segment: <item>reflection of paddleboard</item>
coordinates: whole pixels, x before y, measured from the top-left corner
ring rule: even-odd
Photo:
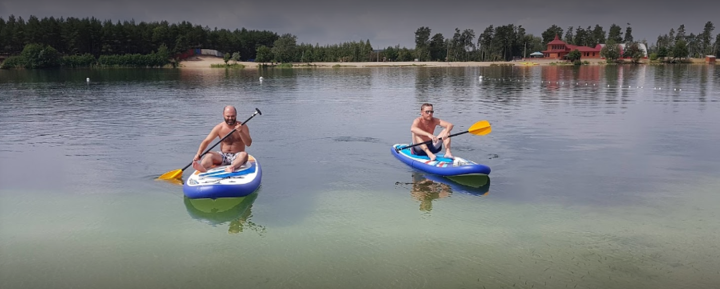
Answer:
[[[221,198],[215,199],[204,198],[196,199],[191,199],[187,197],[184,197],[184,202],[187,210],[191,217],[205,223],[216,225],[232,221],[238,218],[251,206],[258,195],[257,192],[244,197]]]
[[[432,174],[424,174],[421,176],[430,180],[448,185],[454,193],[464,193],[479,196],[485,195],[489,192],[490,182],[489,176],[485,175],[459,176],[455,176],[445,177]]]
[[[227,166],[221,166],[213,168],[204,173],[196,171],[188,178],[183,187],[184,194],[189,198],[216,198],[239,197],[245,196],[250,194],[257,190],[261,182],[262,171],[260,166],[256,159],[250,155],[247,162],[238,170],[229,173],[224,171]]]
[[[442,154],[436,154],[437,157],[435,161],[431,161],[427,156],[422,156],[416,155],[411,152],[412,148],[408,148],[397,151],[396,148],[405,147],[405,144],[396,144],[391,149],[392,154],[398,159],[409,166],[424,172],[445,176],[476,175],[487,175],[492,171],[489,167],[469,160],[463,159],[457,156],[453,159],[444,158]]]

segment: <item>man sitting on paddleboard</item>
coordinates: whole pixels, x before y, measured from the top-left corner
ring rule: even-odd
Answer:
[[[434,117],[433,105],[428,103],[423,103],[420,111],[421,117],[416,118],[413,122],[411,128],[413,144],[421,143],[427,141],[432,140],[432,145],[423,144],[412,148],[414,154],[423,156],[426,155],[432,160],[437,159],[435,154],[442,150],[442,146],[444,145],[446,149],[444,157],[452,159],[453,158],[450,147],[451,143],[451,139],[448,136],[453,127],[453,124]],[[436,137],[434,133],[436,126],[440,126],[444,128]],[[442,138],[442,142],[438,141]]]
[[[201,143],[192,163],[192,167],[198,171],[202,172],[206,172],[209,167],[221,165],[229,165],[224,171],[231,172],[236,170],[248,161],[248,155],[245,150],[246,146],[251,146],[252,140],[249,131],[248,126],[236,121],[237,112],[234,106],[226,106],[223,111],[224,121],[215,126],[209,134]],[[208,152],[201,162],[201,155],[208,145],[216,138],[222,138],[233,130],[235,129],[234,133],[222,141],[219,152]]]

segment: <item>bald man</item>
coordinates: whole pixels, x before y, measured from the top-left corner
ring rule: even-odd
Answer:
[[[234,106],[226,106],[223,110],[224,121],[215,126],[208,135],[201,143],[192,163],[193,168],[201,172],[206,172],[208,168],[215,166],[228,165],[225,171],[230,172],[237,170],[248,161],[248,153],[244,150],[252,144],[252,139],[247,125],[243,125],[236,120],[237,112]],[[233,130],[235,129],[234,133],[222,141],[219,152],[209,152],[201,159],[201,154],[215,138],[222,138]]]

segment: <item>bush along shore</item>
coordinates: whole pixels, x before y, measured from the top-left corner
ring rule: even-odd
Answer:
[[[28,44],[24,48],[20,55],[12,56],[6,59],[0,66],[1,69],[21,68],[28,69],[49,68],[64,67],[71,68],[94,67],[124,67],[143,68],[164,67],[170,65],[175,66],[175,62],[171,60],[170,53],[164,45],[160,46],[157,52],[153,52],[149,54],[102,55],[97,58],[90,54],[62,56],[52,46],[39,44]]]

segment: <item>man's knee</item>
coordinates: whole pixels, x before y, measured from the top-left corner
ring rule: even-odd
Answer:
[[[212,163],[216,165],[222,163],[223,159],[222,155],[216,152],[208,152],[208,153],[205,158],[209,159]]]
[[[238,164],[242,164],[246,162],[248,158],[248,156],[247,152],[244,152],[244,151],[237,154],[234,161],[232,162]]]

